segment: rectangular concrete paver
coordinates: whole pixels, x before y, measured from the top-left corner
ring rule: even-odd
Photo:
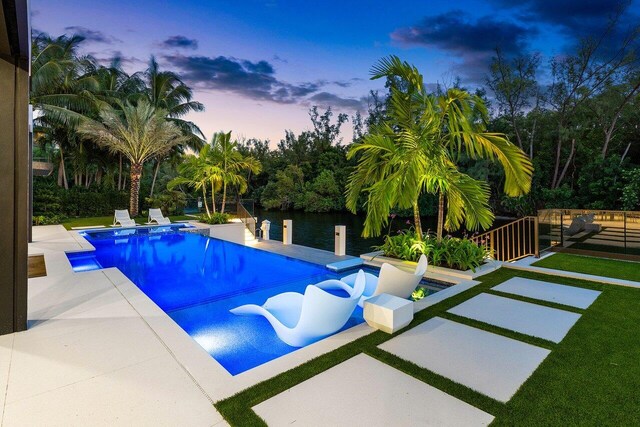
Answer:
[[[528,335],[545,339],[557,343],[562,340],[580,317],[580,314],[575,313],[488,294],[480,294],[448,310],[449,313],[465,317]]]
[[[254,407],[257,414],[265,420],[268,425],[273,427],[294,425],[305,426],[415,426],[419,425],[448,426],[474,426],[487,425],[493,420],[492,416],[433,387],[364,354],[360,354]]]
[[[595,301],[600,294],[598,291],[535,280],[518,277],[514,277],[492,288],[493,290],[545,301],[586,309]]]
[[[379,346],[382,349],[502,402],[508,401],[551,351],[445,319],[436,317],[409,330]]]

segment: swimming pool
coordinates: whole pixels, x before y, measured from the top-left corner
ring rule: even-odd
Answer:
[[[237,316],[230,313],[229,309],[245,304],[262,304],[271,296],[287,291],[304,292],[307,285],[331,278],[338,278],[351,272],[336,274],[322,266],[181,230],[186,226],[169,226],[129,229],[91,230],[80,233],[96,248],[95,252],[68,253],[68,257],[74,270],[79,272],[112,267],[118,268],[230,373],[235,375],[296,350],[282,342],[262,316]],[[344,329],[363,322],[362,309],[357,307]]]

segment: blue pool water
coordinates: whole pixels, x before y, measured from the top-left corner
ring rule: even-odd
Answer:
[[[237,316],[230,313],[230,309],[248,303],[263,304],[267,298],[282,292],[293,291],[303,293],[308,284],[339,276],[324,267],[240,245],[180,230],[183,226],[161,227],[82,232],[83,236],[97,248],[95,252],[67,254],[75,271],[87,271],[99,268],[117,267],[229,372],[235,375],[296,350],[280,341],[267,321],[262,316]],[[344,329],[363,322],[362,308],[357,308]]]

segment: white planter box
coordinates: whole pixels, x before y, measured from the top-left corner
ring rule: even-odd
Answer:
[[[242,222],[236,223],[219,224],[213,225],[205,224],[205,226],[209,228],[209,236],[215,238],[222,240],[229,241],[234,243],[243,244],[245,243],[245,225]]]
[[[454,279],[453,282],[458,282],[461,280],[470,280],[496,270],[502,266],[502,262],[488,260],[475,271],[469,270],[464,271],[429,265],[424,277],[429,278],[429,272],[438,276],[438,278],[447,277]],[[413,272],[417,266],[417,262],[400,260],[399,259],[383,256],[381,251],[363,254],[360,256],[367,264],[379,267],[384,263],[388,263],[406,271]]]
[[[413,319],[414,309],[412,301],[387,294],[380,294],[369,299],[364,302],[363,313],[367,324],[372,327],[391,334],[408,325]]]

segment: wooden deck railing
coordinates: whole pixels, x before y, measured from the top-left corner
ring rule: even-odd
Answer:
[[[512,261],[529,256],[539,257],[538,217],[532,216],[528,216],[514,221],[505,225],[473,237],[471,239],[479,245],[484,246],[492,255],[493,259],[506,262]]]

